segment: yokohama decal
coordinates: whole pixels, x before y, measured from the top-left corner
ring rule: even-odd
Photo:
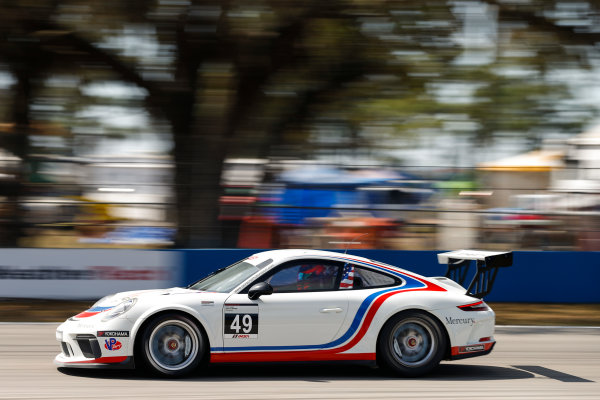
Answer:
[[[475,344],[464,346],[456,346],[451,348],[451,355],[454,356],[465,354],[480,352],[484,351],[491,350],[491,349],[495,343],[495,341],[488,342],[479,344]]]
[[[277,346],[222,347],[211,348],[211,362],[257,362],[280,361],[315,361],[338,360],[375,360],[375,353],[343,353],[354,347],[366,334],[375,315],[385,300],[396,294],[411,291],[446,291],[441,286],[422,280],[408,273],[398,271],[378,264],[368,263],[358,260],[348,258],[342,260],[366,265],[380,269],[398,276],[405,280],[406,284],[401,287],[388,288],[369,295],[361,304],[348,330],[339,338],[331,342],[319,345]]]

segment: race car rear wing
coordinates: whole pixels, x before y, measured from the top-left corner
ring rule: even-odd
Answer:
[[[498,268],[511,266],[513,261],[513,256],[512,252],[497,252],[473,250],[457,250],[438,254],[438,262],[441,264],[447,264],[448,266],[445,276],[464,287],[472,261],[476,261],[476,266],[475,273],[467,289],[467,294],[478,298],[482,298],[491,292],[496,277],[498,272]]]

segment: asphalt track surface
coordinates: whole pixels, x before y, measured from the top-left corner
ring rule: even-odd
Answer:
[[[257,365],[215,366],[185,379],[169,380],[141,376],[132,371],[112,371],[57,369],[51,361],[60,350],[54,334],[57,324],[0,324],[0,399],[212,399],[258,400],[273,399],[449,399],[600,399],[600,328],[572,328],[498,327],[496,333],[497,345],[493,353],[487,356],[452,362],[443,362],[435,372],[425,377],[409,379],[392,377],[375,368],[359,365]]]

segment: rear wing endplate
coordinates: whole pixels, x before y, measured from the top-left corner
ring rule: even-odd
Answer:
[[[441,264],[447,264],[448,266],[445,276],[464,287],[470,267],[472,261],[476,261],[476,266],[475,273],[467,288],[467,294],[478,298],[482,298],[491,292],[496,277],[498,272],[498,268],[511,266],[513,261],[513,256],[512,252],[499,252],[472,250],[457,250],[438,254],[438,262]]]

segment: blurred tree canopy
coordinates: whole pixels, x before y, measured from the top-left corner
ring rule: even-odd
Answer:
[[[176,168],[178,247],[219,247],[218,196],[221,171],[225,157],[293,156],[303,158],[332,155],[394,157],[390,149],[404,146],[419,135],[449,134],[469,137],[475,146],[485,146],[501,135],[511,134],[530,139],[534,147],[546,133],[573,133],[598,113],[591,104],[574,101],[573,89],[555,72],[574,73],[593,69],[598,63],[597,32],[599,1],[549,1],[341,0],[244,0],[1,0],[0,5],[0,73],[5,72],[6,89],[0,89],[0,145],[27,162],[32,152],[31,136],[52,131],[65,138],[69,155],[78,155],[79,136],[95,134],[120,137],[142,133],[149,125],[170,131]],[[96,119],[85,117],[96,112],[112,113],[122,106],[133,122],[99,127]],[[91,89],[112,83],[114,89],[101,97]],[[17,199],[22,190],[19,185],[7,191],[10,198]],[[113,96],[115,86],[124,90],[124,96]],[[20,174],[28,175],[25,162]]]

